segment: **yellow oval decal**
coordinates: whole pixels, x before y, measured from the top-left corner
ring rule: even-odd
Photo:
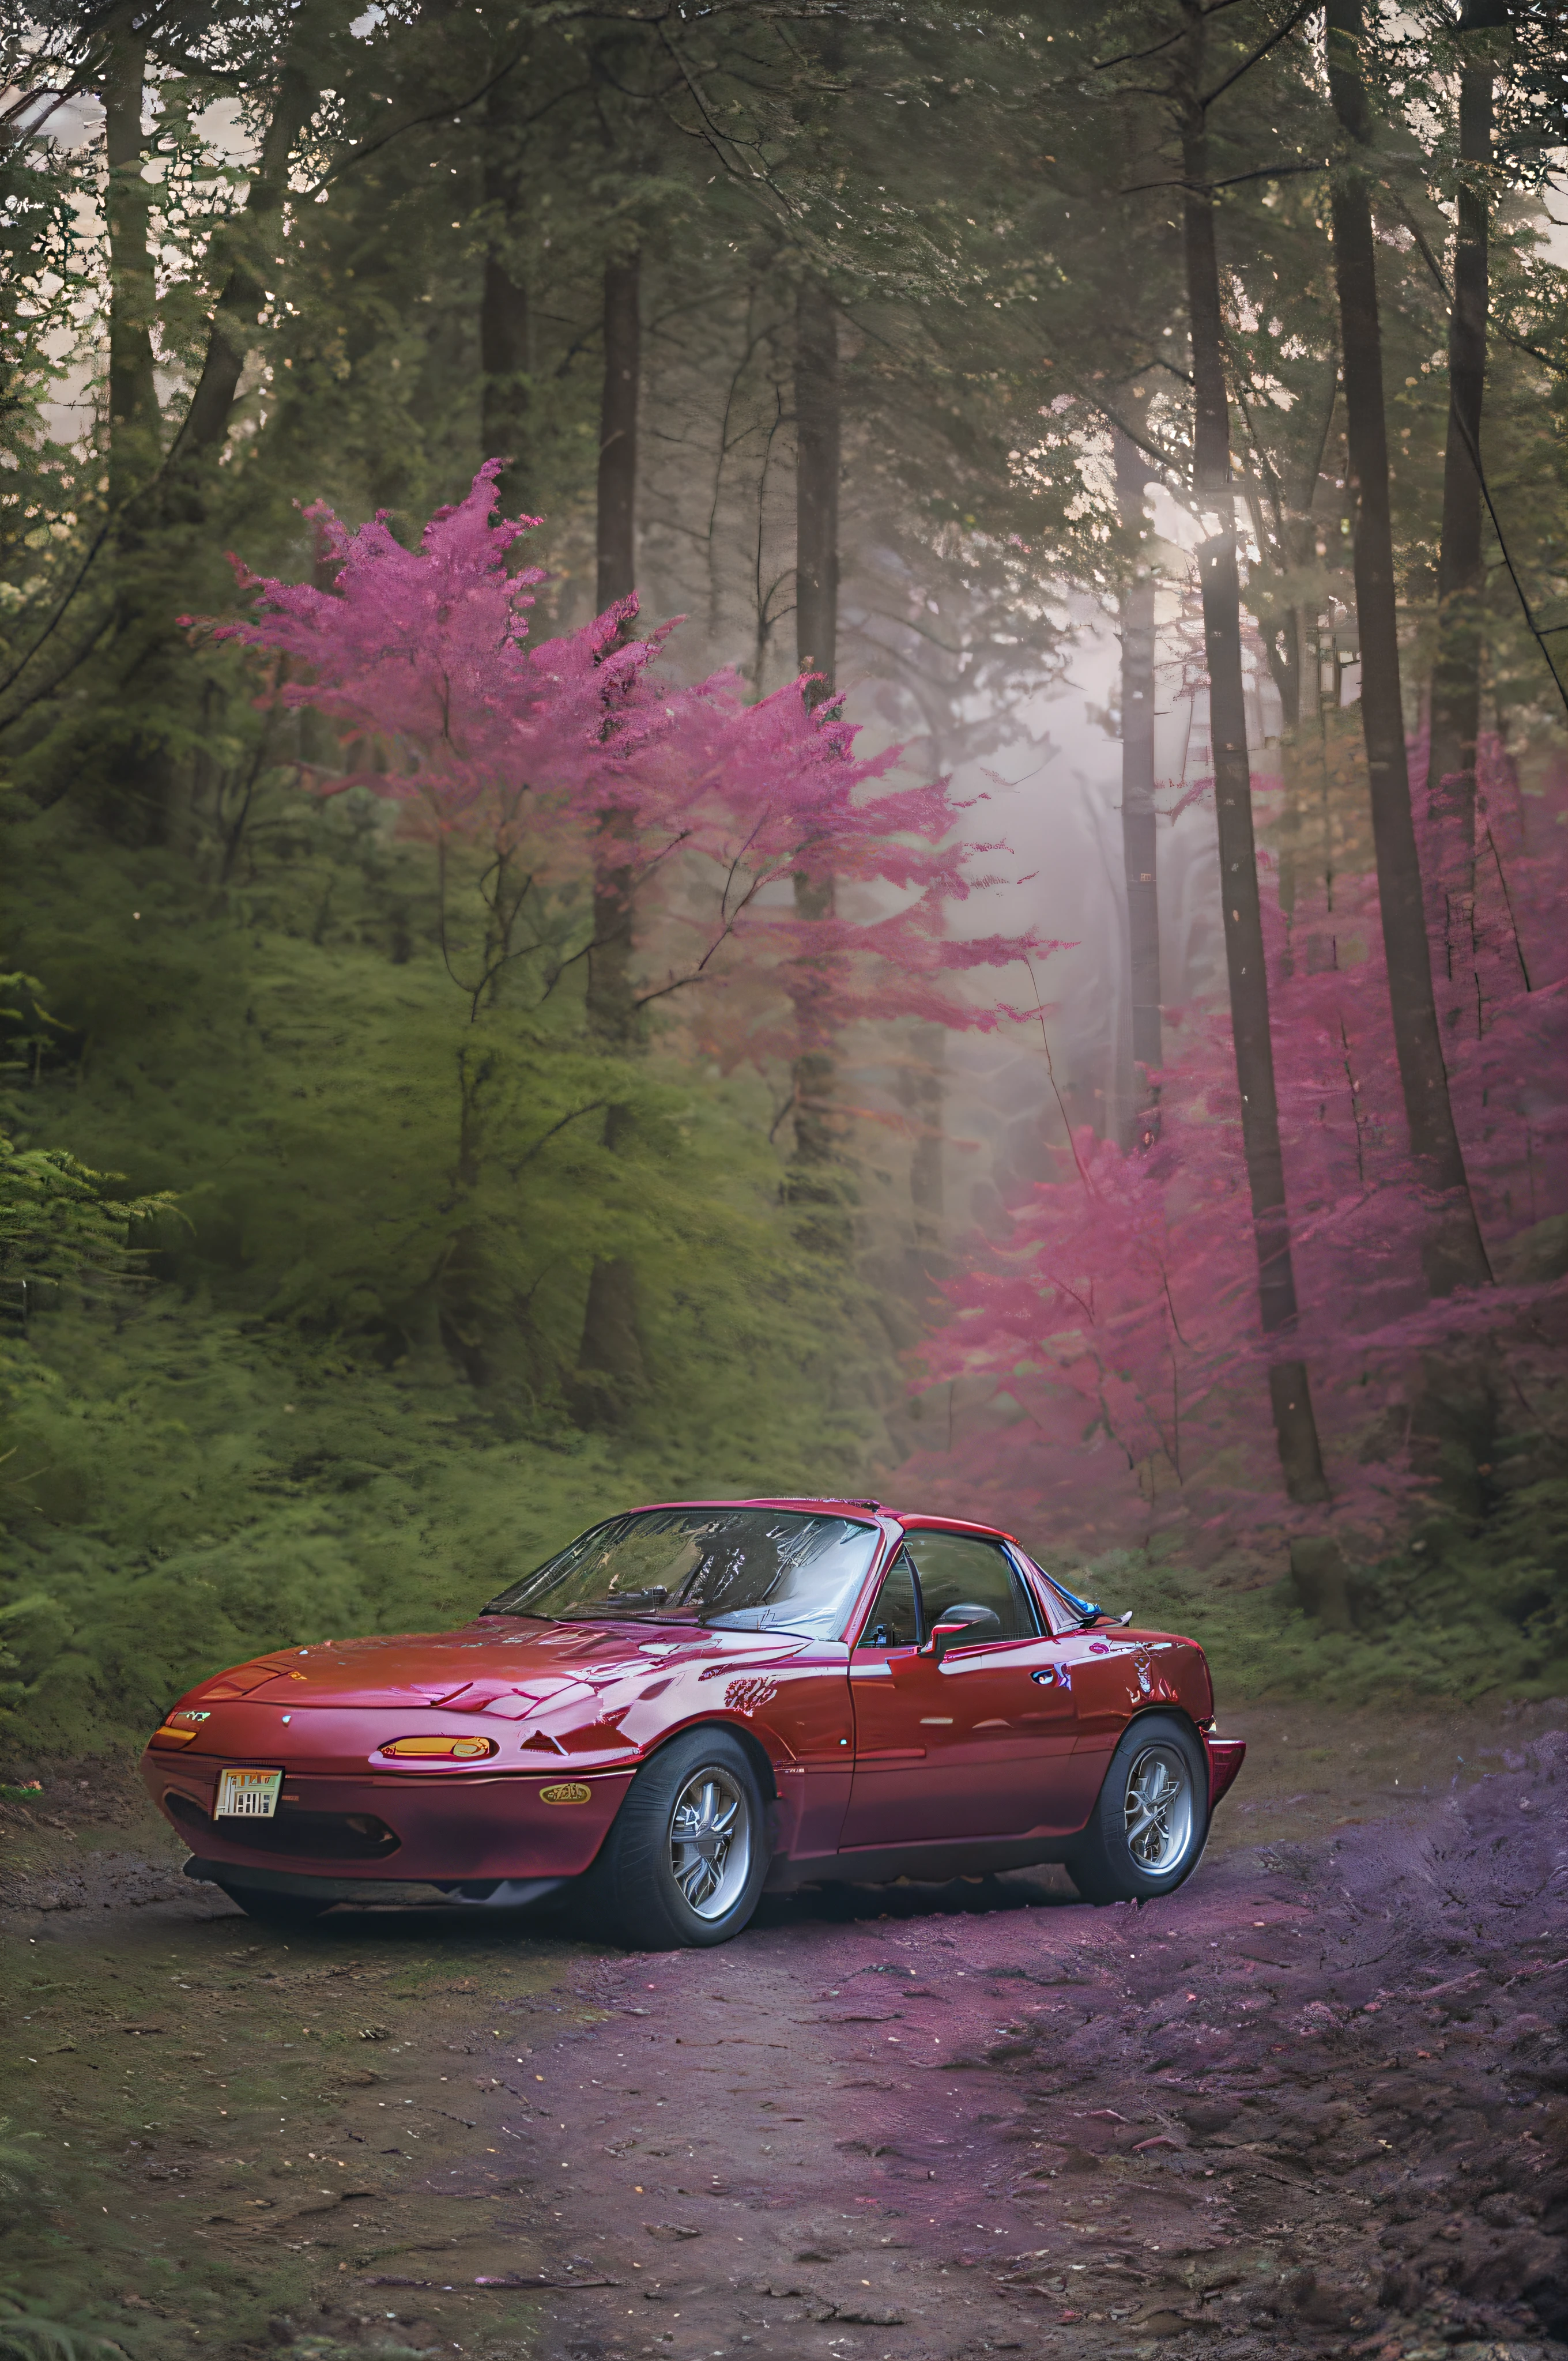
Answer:
[[[585,1803],[591,1799],[591,1789],[587,1784],[573,1782],[542,1787],[539,1792],[541,1801],[548,1805],[566,1806]]]

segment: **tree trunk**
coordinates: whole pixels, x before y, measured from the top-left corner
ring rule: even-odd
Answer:
[[[590,1279],[579,1361],[590,1382],[582,1390],[594,1396],[595,1423],[620,1423],[628,1406],[624,1397],[643,1382],[643,1362],[637,1323],[636,1273],[631,1262],[618,1258],[596,1263]]]
[[[1353,148],[1335,172],[1332,194],[1334,259],[1341,315],[1350,492],[1354,503],[1354,563],[1362,672],[1361,701],[1388,988],[1411,1153],[1423,1181],[1442,1202],[1422,1255],[1430,1293],[1436,1295],[1491,1280],[1453,1115],[1439,1031],[1409,780],[1400,675],[1374,235],[1366,166],[1354,151],[1367,148],[1373,126],[1357,52],[1364,31],[1363,0],[1328,0],[1329,66],[1332,100]]]
[[[97,699],[84,737],[85,756],[72,763],[76,788],[99,796],[102,818],[123,841],[140,844],[166,841],[170,822],[170,764],[166,757],[167,703],[160,675],[178,595],[159,563],[161,554],[154,533],[164,456],[154,361],[156,281],[150,238],[151,186],[143,177],[142,111],[148,47],[147,34],[126,28],[108,42],[101,91],[105,111],[106,217],[109,270],[107,484],[112,535],[104,565],[104,581],[112,588],[115,691]]]
[[[127,29],[114,36],[103,86],[108,183],[106,204],[111,281],[109,335],[109,496],[112,508],[122,512],[135,494],[150,484],[159,463],[159,416],[155,380],[152,335],[156,311],[156,288],[149,238],[150,186],[141,174],[144,157],[142,110],[148,42],[147,35]]]
[[[531,407],[532,328],[529,294],[517,257],[521,209],[521,136],[515,125],[516,101],[510,77],[492,90],[487,104],[484,170],[487,236],[480,302],[481,434],[485,456],[505,456],[509,465],[499,484],[502,513],[521,514],[529,500],[528,442]]]
[[[836,312],[825,290],[809,279],[802,280],[797,295],[795,390],[797,448],[796,653],[800,670],[820,675],[806,692],[812,705],[831,699],[836,688],[839,568],[839,490],[841,457]]]
[[[837,315],[827,291],[807,277],[796,291],[795,389],[796,431],[796,653],[799,670],[815,675],[804,693],[812,707],[831,701],[835,695],[838,622],[838,508],[841,456]],[[842,1252],[848,1242],[843,1180],[829,1170],[841,1159],[842,1125],[837,1107],[837,1064],[833,1046],[831,963],[824,960],[800,963],[794,993],[797,1043],[794,1074],[794,1151],[786,1192],[791,1201],[817,1208],[804,1234],[816,1246]],[[814,923],[832,918],[836,906],[833,876],[803,867],[794,880],[796,917]]]
[[[1271,678],[1280,700],[1282,729],[1288,735],[1293,734],[1299,726],[1300,711],[1299,664],[1299,639],[1296,610],[1292,606],[1266,626],[1259,620],[1259,628]]]
[[[598,478],[597,598],[598,612],[632,595],[635,585],[634,532],[640,370],[640,255],[607,262],[604,277],[603,316],[605,363]]]
[[[911,1162],[911,1198],[916,1250],[925,1269],[934,1275],[941,1251],[945,1205],[943,1159],[943,1129],[946,1031],[939,1024],[918,1027],[905,1099],[916,1128]]]
[[[312,110],[316,89],[298,59],[302,19],[298,17],[281,68],[276,94],[234,243],[236,250],[214,309],[203,369],[177,442],[181,461],[192,461],[222,448],[225,442],[241,377],[266,294],[264,242],[275,232],[287,192],[290,152]]]
[[[637,1275],[633,1262],[620,1257],[597,1261],[590,1274],[576,1372],[569,1392],[575,1415],[581,1425],[617,1427],[628,1422],[647,1380],[640,1331]],[[608,1111],[604,1137],[606,1147],[614,1154],[623,1147],[633,1124],[630,1108],[613,1104]]]
[[[609,261],[603,281],[604,374],[598,485],[597,541],[597,601],[599,613],[633,596],[635,584],[635,507],[640,362],[640,257]],[[587,1006],[591,1024],[608,1040],[623,1049],[632,1041],[637,1021],[630,980],[633,919],[630,823],[625,813],[609,812],[600,822],[594,857],[594,937],[588,961]]]
[[[1289,1498],[1303,1504],[1328,1499],[1305,1363],[1286,1354],[1296,1329],[1298,1312],[1277,1111],[1245,719],[1238,575],[1229,458],[1229,418],[1222,355],[1219,276],[1201,103],[1202,27],[1200,0],[1184,0],[1190,25],[1187,66],[1191,100],[1184,126],[1185,244],[1195,399],[1194,488],[1203,507],[1219,511],[1222,530],[1199,550],[1226,957],[1244,1146],[1253,1213],[1261,1323],[1269,1346],[1268,1381],[1279,1459]]]
[[[1479,719],[1483,572],[1481,487],[1475,461],[1479,454],[1487,340],[1488,278],[1488,193],[1485,176],[1492,154],[1494,60],[1488,50],[1467,60],[1462,70],[1459,111],[1461,180],[1448,348],[1450,390],[1438,586],[1438,641],[1431,684],[1429,791],[1444,798],[1453,812],[1465,867],[1465,890],[1473,892],[1476,742]],[[1507,0],[1464,0],[1460,34],[1489,32],[1507,25]]]
[[[604,373],[598,484],[597,597],[600,613],[634,594],[637,432],[640,370],[640,256],[608,261],[603,282]],[[590,1025],[608,1047],[625,1054],[636,1045],[637,1017],[631,975],[633,939],[633,843],[630,814],[611,810],[600,820],[593,857],[593,940],[588,958],[587,1010]],[[584,1424],[623,1423],[645,1378],[638,1326],[635,1269],[628,1260],[613,1258],[596,1263],[590,1276],[575,1390],[576,1413]],[[633,1121],[628,1105],[613,1103],[607,1111],[604,1141],[612,1154],[622,1147]]]
[[[1122,713],[1122,830],[1130,951],[1133,1063],[1143,1074],[1135,1074],[1128,1096],[1133,1131],[1142,1145],[1151,1145],[1157,1131],[1157,1093],[1147,1079],[1163,1065],[1159,928],[1155,804],[1155,579],[1146,559],[1138,559],[1136,575],[1124,590],[1120,604]],[[1124,526],[1146,538],[1148,528],[1144,491],[1149,466],[1132,441],[1119,431],[1114,437],[1118,500]]]

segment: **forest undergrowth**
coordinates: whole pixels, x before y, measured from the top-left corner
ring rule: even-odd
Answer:
[[[901,1385],[887,1323],[839,1261],[802,1244],[782,1201],[766,1093],[649,1055],[615,1060],[584,1039],[578,1009],[511,1026],[477,1186],[452,1186],[465,1027],[420,919],[418,858],[352,809],[280,796],[250,884],[192,895],[189,849],[115,851],[57,814],[13,824],[9,849],[31,884],[13,951],[38,990],[13,1016],[8,1117],[20,1152],[65,1151],[99,1176],[109,1204],[170,1191],[174,1203],[133,1224],[129,1270],[92,1282],[32,1285],[25,1335],[13,1313],[4,1335],[5,1707],[14,1748],[77,1751],[124,1743],[200,1671],[298,1635],[448,1625],[597,1516],[634,1499],[681,1493],[852,1489],[891,1455],[886,1422]],[[639,1379],[614,1422],[584,1411],[581,1343],[589,1268],[609,1247],[636,1260]],[[613,1154],[603,1145],[603,1105],[611,1094],[633,1112]]]
[[[1079,1587],[1112,1585],[1143,1618],[1169,1624],[1188,1611],[1241,1695],[1306,1688],[1349,1697],[1559,1693],[1568,1674],[1568,1392],[1563,1378],[1568,1221],[1564,1216],[1560,852],[1567,782],[1554,744],[1519,760],[1484,747],[1484,829],[1458,841],[1442,799],[1425,796],[1425,745],[1411,745],[1445,1069],[1489,1258],[1490,1286],[1429,1300],[1417,1250],[1428,1215],[1406,1155],[1365,813],[1365,754],[1343,722],[1321,747],[1291,750],[1284,788],[1264,786],[1266,948],[1299,1298],[1297,1336],[1316,1397],[1326,1497],[1292,1502],[1272,1476],[1258,1402],[1266,1334],[1249,1315],[1252,1262],[1229,1026],[1202,1012],[1168,1012],[1168,1048],[1139,1141],[1131,1148],[1084,1127],[1050,1148],[1049,1178],[1016,1189],[1002,1224],[943,1290],[954,1314],[922,1348],[937,1428],[956,1385],[967,1389],[957,1446],[923,1452],[908,1477],[949,1510],[990,1516],[1080,1556]]]
[[[464,1030],[428,932],[419,850],[395,840],[365,798],[313,806],[280,785],[265,800],[241,880],[191,885],[212,847],[110,848],[58,811],[10,823],[10,851],[31,882],[15,952],[35,986],[13,1016],[9,1118],[20,1150],[61,1149],[101,1175],[104,1200],[172,1198],[134,1226],[129,1275],[88,1287],[32,1286],[27,1327],[5,1330],[4,1713],[16,1763],[125,1745],[198,1673],[295,1637],[449,1625],[592,1519],[634,1499],[766,1490],[875,1491],[1010,1524],[1047,1565],[1139,1619],[1191,1631],[1211,1653],[1222,1697],[1548,1696],[1568,1671],[1568,1488],[1555,1436],[1558,1386],[1532,1398],[1538,1416],[1428,1439],[1432,1483],[1395,1543],[1304,1583],[1281,1530],[1233,1514],[1223,1535],[1153,1530],[1134,1547],[1120,1512],[1094,1537],[1091,1467],[1054,1513],[1048,1473],[1012,1428],[911,1460],[898,1310],[791,1222],[763,1086],[659,1056],[616,1059],[592,1044],[575,1009],[518,1016],[476,1187],[452,1188]],[[641,1380],[615,1422],[584,1415],[578,1359],[588,1269],[610,1247],[636,1258]],[[630,1141],[609,1152],[597,1112],[612,1094],[635,1108]]]

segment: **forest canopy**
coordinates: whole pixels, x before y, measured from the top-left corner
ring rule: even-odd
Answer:
[[[426,0],[115,0],[12,12],[5,39],[0,793],[5,858],[0,1490],[9,1532],[3,1704],[21,1748],[95,1744],[139,1725],[198,1669],[283,1638],[459,1617],[602,1514],[675,1493],[897,1491],[1017,1528],[1044,1564],[1192,1619],[1241,1682],[1551,1687],[1568,1660],[1568,1502],[1562,1369],[1568,1179],[1561,907],[1568,804],[1568,279],[1562,243],[1568,49],[1556,0],[1113,0],[1106,6]]]

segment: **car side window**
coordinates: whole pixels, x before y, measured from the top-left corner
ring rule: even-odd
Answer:
[[[1055,1636],[1064,1635],[1080,1628],[1081,1619],[1069,1607],[1054,1579],[1032,1559],[1026,1561],[1037,1577],[1036,1591],[1037,1602],[1043,1604],[1047,1630]]]
[[[998,1617],[1001,1633],[986,1633],[989,1639],[1019,1640],[1037,1637],[1040,1624],[1027,1589],[1000,1545],[971,1537],[934,1532],[916,1532],[907,1534],[905,1547],[916,1563],[927,1631],[948,1609],[964,1603],[991,1609]]]
[[[907,1554],[901,1551],[883,1578],[857,1645],[857,1652],[916,1644],[920,1637],[914,1571]]]

